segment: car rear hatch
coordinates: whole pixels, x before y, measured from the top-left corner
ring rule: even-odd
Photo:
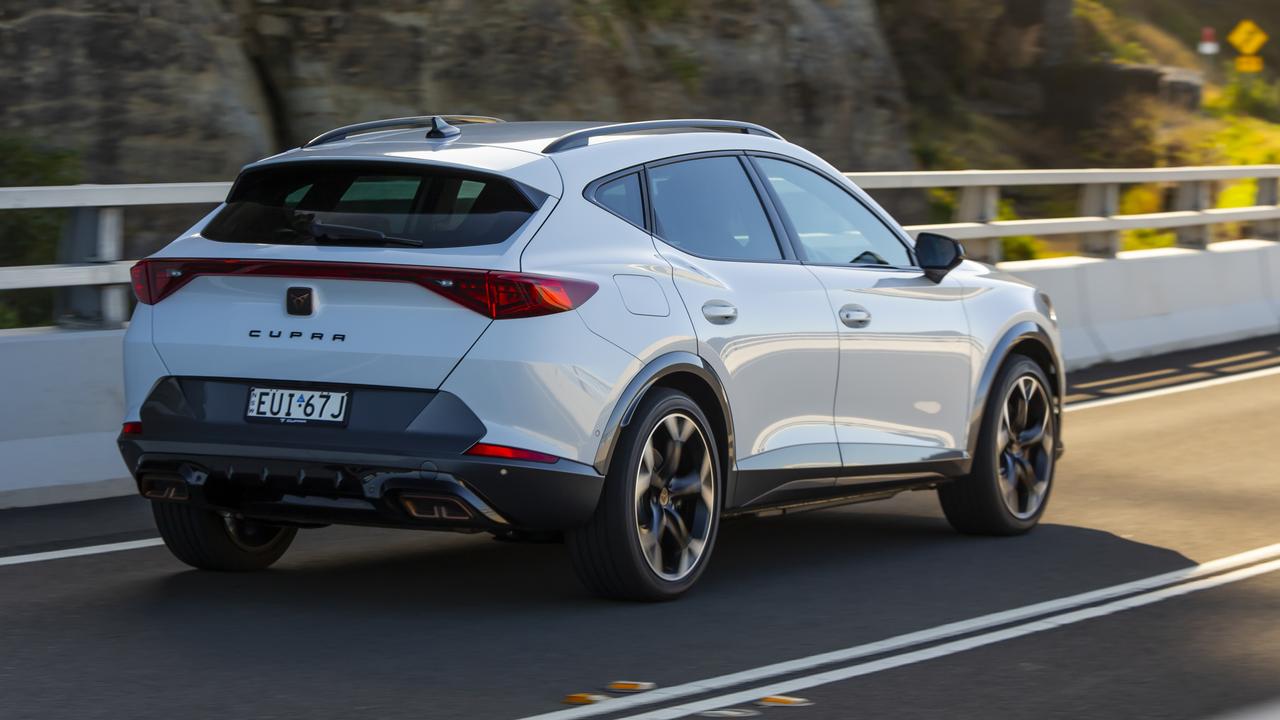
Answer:
[[[504,175],[440,164],[310,159],[296,162],[274,162],[248,168],[237,181],[224,205],[196,229],[134,268],[134,286],[140,301],[152,305],[153,342],[171,375],[436,389],[494,318],[524,317],[569,309],[584,289],[573,282],[518,274],[519,252],[555,204],[552,195]]]

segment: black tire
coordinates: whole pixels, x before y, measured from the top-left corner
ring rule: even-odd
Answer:
[[[227,571],[249,571],[267,568],[280,558],[289,547],[297,532],[295,528],[268,525],[241,520],[228,521],[221,515],[213,511],[179,503],[152,501],[152,510],[158,530],[167,547],[176,558],[193,567],[204,570]]]
[[[1036,526],[1048,505],[1056,462],[1053,449],[1057,427],[1052,388],[1043,370],[1031,358],[1013,354],[1002,368],[987,399],[972,468],[970,474],[939,486],[938,495],[946,518],[957,531],[967,534],[1003,536],[1023,534]],[[1017,442],[1002,444],[1002,438],[1033,437],[1032,427],[1023,432],[1001,432],[1007,406],[1014,407],[1019,403],[1011,394],[1037,383],[1044,401],[1044,437],[1024,446]],[[1034,426],[1042,406],[1033,397],[1027,404],[1028,425]]]
[[[646,601],[672,600],[687,591],[704,572],[714,548],[723,500],[723,479],[715,438],[704,412],[686,395],[673,389],[659,388],[646,395],[619,439],[596,512],[585,526],[565,532],[573,564],[581,581],[591,592],[607,598]],[[704,449],[698,450],[690,433],[676,451],[658,434],[667,432],[669,418],[684,431],[691,420]],[[676,560],[655,570],[644,547],[661,556],[667,551]],[[669,449],[665,458],[656,453],[646,460],[644,452],[652,437]],[[693,545],[680,549],[679,538],[698,540],[696,557],[683,564]],[[661,477],[669,468],[675,482],[663,488]],[[703,459],[709,461],[711,497],[707,499],[707,470]],[[638,485],[641,474],[660,478]],[[665,464],[672,456],[677,467],[670,468]],[[656,466],[646,473],[642,461]],[[649,540],[642,548],[642,537]]]

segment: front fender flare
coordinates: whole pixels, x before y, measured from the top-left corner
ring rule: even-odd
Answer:
[[[1053,410],[1058,433],[1055,439],[1055,453],[1060,456],[1063,451],[1062,436],[1062,402],[1066,388],[1065,372],[1060,354],[1049,333],[1036,322],[1025,320],[1010,327],[993,347],[975,387],[974,403],[969,424],[968,449],[970,457],[976,457],[978,439],[987,402],[997,375],[1000,369],[1018,344],[1027,341],[1039,342],[1047,351],[1053,364],[1051,382],[1055,384]]]

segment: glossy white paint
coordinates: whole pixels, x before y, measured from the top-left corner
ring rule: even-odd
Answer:
[[[866,446],[903,446],[947,450],[964,449],[967,437],[971,392],[971,338],[963,304],[965,292],[953,277],[936,284],[917,271],[887,270],[864,268],[817,266],[811,268],[827,289],[831,310],[836,314],[850,305],[865,309],[871,319],[865,327],[849,327],[839,322],[840,362],[835,398],[835,424],[844,466],[879,464],[870,458],[883,458],[885,449]],[[928,452],[904,450],[900,457],[928,457]]]
[[[642,367],[638,359],[590,331],[577,313],[571,312],[540,317],[494,321],[440,388],[456,395],[486,424],[485,442],[540,451],[588,464],[592,463],[609,413],[629,379]]]
[[[363,384],[433,389],[439,385],[490,323],[490,319],[417,285],[399,282],[230,276],[197,277],[179,291],[152,308],[154,345],[168,368],[180,375]],[[298,285],[313,288],[315,310],[312,316],[298,317],[287,315],[283,301],[287,288]]]
[[[672,281],[670,266],[658,253],[647,233],[583,198],[580,190],[563,198],[536,238],[527,245],[521,258],[522,271],[590,280],[599,286],[598,292],[577,311],[591,331],[635,357],[647,361],[665,353],[675,351],[696,352],[693,330]],[[648,282],[656,285],[669,312],[658,313],[659,300],[650,289],[644,298],[635,283]],[[638,309],[652,312],[638,313],[628,306],[621,287],[630,285]],[[634,278],[619,284],[614,277],[620,274]]]
[[[158,379],[171,374],[156,351],[152,335],[153,307],[139,303],[135,309],[131,322],[124,336],[124,378],[125,404],[124,421],[137,421],[142,403]]]
[[[832,414],[832,395],[837,375],[838,351],[835,321],[828,307],[826,292],[807,267],[799,264],[719,261],[699,258],[662,243],[660,252],[673,266],[676,285],[697,333],[699,354],[712,364],[725,386],[731,403],[739,461],[774,451],[804,446],[806,462],[839,465]],[[734,307],[737,317],[730,322],[715,322],[704,315],[705,305]]]

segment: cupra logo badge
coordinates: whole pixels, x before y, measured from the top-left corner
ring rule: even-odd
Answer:
[[[289,287],[286,293],[286,310],[289,315],[300,316],[308,316],[312,314],[313,310],[313,292],[311,288],[305,287]]]

